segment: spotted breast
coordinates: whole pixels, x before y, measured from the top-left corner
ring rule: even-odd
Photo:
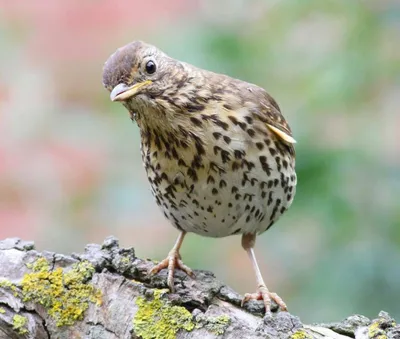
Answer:
[[[275,103],[251,101],[253,95],[259,94],[259,89],[247,83],[240,91],[247,91],[246,101],[235,100],[233,92],[230,106],[215,98],[207,101],[207,108],[197,107],[198,112],[191,112],[186,118],[174,122],[173,127],[167,126],[159,121],[152,121],[152,124],[138,120],[142,138],[142,157],[153,195],[166,216],[177,229],[212,237],[222,237],[234,234],[251,233],[261,233],[267,230],[292,203],[295,192],[296,180],[294,151],[291,144],[284,141],[269,127],[267,117],[269,112],[280,109]],[[207,92],[194,84],[192,92]],[[204,97],[212,97],[212,94],[203,93]]]

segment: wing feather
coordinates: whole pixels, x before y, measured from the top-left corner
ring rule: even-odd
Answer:
[[[293,137],[290,127],[285,119],[281,113],[278,105],[274,99],[269,95],[265,91],[265,101],[260,102],[260,120],[266,123],[267,127],[280,139],[289,144],[293,144],[297,142]]]

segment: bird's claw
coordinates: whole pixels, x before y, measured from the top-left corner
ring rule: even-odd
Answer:
[[[192,270],[187,266],[183,262],[180,258],[179,253],[171,251],[169,255],[164,259],[152,268],[149,272],[150,275],[153,275],[161,271],[162,269],[167,268],[168,272],[167,283],[171,292],[175,292],[174,283],[174,272],[176,267],[183,271],[192,278],[194,278],[194,274]]]
[[[274,300],[278,306],[282,311],[287,311],[287,307],[283,300],[275,293],[269,291],[266,286],[259,286],[258,291],[255,293],[246,293],[241,303],[242,308],[247,301],[248,301],[252,299],[255,300],[263,300],[265,307],[266,313],[269,313],[271,310],[271,300]]]

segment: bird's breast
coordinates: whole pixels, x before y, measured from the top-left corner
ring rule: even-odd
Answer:
[[[143,161],[154,197],[167,218],[179,229],[200,234],[205,236],[220,237],[241,233],[260,233],[269,228],[290,205],[295,194],[296,178],[294,167],[294,158],[279,141],[265,129],[265,134],[258,133],[250,126],[245,129],[240,125],[232,126],[226,121],[221,120],[215,124],[210,124],[210,128],[186,130],[183,137],[178,135],[151,131],[142,132],[142,143],[141,148]],[[196,120],[194,125],[201,125]]]

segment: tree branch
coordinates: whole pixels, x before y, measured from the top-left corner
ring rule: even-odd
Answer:
[[[50,252],[37,253],[32,242],[26,242],[19,239],[7,239],[0,242],[0,338],[33,338],[37,339],[62,338],[94,338],[98,339],[137,338],[195,338],[292,338],[296,339],[311,338],[400,338],[400,328],[387,313],[381,312],[378,318],[372,321],[362,316],[351,316],[340,323],[313,325],[303,325],[298,318],[287,312],[278,312],[275,304],[271,315],[263,317],[263,303],[259,301],[249,301],[244,308],[240,308],[241,296],[218,280],[210,271],[196,271],[196,278],[192,279],[178,271],[175,276],[176,293],[172,294],[167,291],[165,270],[151,278],[146,273],[154,266],[153,262],[136,258],[134,248],[120,249],[116,238],[110,237],[101,245],[89,244],[83,254],[64,255]]]

